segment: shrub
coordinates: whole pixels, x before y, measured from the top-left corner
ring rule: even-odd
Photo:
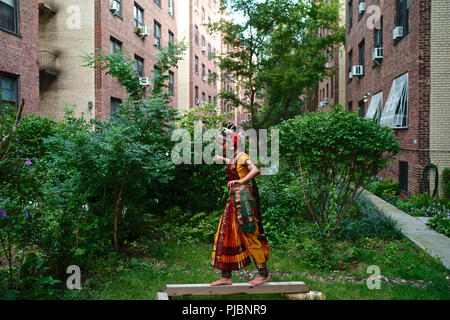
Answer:
[[[377,210],[365,196],[361,195],[358,200],[361,210],[359,216],[345,219],[343,223],[341,234],[343,239],[358,240],[368,237],[371,238],[376,238],[385,240],[392,239],[402,239],[402,234],[395,220],[385,215]]]
[[[368,185],[367,189],[374,194],[385,199],[387,196],[398,195],[400,191],[400,187],[399,183],[394,181],[391,179],[385,179],[383,180],[379,180],[375,181]]]
[[[450,236],[450,208],[445,206],[441,206],[443,207],[439,210],[436,210],[432,219],[429,220],[427,224],[438,232],[443,234],[447,236]]]
[[[364,187],[369,183],[375,171],[386,166],[392,157],[399,152],[399,146],[395,136],[389,128],[378,126],[374,120],[361,119],[356,113],[347,112],[342,106],[333,106],[331,112],[320,112],[310,113],[285,121],[275,128],[280,128],[280,152],[300,180],[304,191],[300,196],[304,197],[306,203],[317,227],[317,236],[324,240],[331,243],[342,220],[348,213],[361,192],[360,187]]]
[[[449,202],[450,200],[450,168],[445,168],[442,173],[442,178],[443,186],[444,196]]]

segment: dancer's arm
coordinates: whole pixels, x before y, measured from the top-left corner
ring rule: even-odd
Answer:
[[[250,180],[257,176],[260,172],[260,171],[256,166],[255,164],[251,164],[247,167],[250,171],[245,177],[239,180],[235,180],[228,182],[228,186],[230,187],[234,185],[234,184],[238,184],[241,185],[246,183]]]

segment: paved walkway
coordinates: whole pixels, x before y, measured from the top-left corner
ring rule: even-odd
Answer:
[[[396,221],[401,229],[402,233],[418,246],[434,257],[439,257],[444,265],[450,270],[450,238],[433,230],[425,224],[427,219],[419,218],[411,216],[380,198],[365,190],[362,192],[374,205],[379,210]]]

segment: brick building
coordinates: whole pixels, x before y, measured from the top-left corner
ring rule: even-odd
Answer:
[[[383,178],[391,178],[399,182],[403,193],[407,195],[422,192],[427,183],[422,180],[423,170],[428,163],[435,163],[441,172],[445,167],[450,167],[450,122],[449,118],[450,104],[450,62],[449,33],[445,31],[449,24],[450,3],[446,0],[346,0],[346,53],[347,57],[346,70],[346,105],[348,109],[354,111],[358,109],[361,117],[376,117],[380,119],[380,125],[391,127],[399,141],[401,152],[388,167],[378,174]],[[434,179],[429,179],[432,189]]]
[[[346,96],[346,85],[345,81],[346,77],[345,67],[346,61],[345,47],[342,45],[336,45],[327,62],[326,67],[332,71],[332,75],[326,78],[318,84],[318,89],[316,93],[317,95],[318,101],[314,100],[318,105],[313,110],[322,110],[327,108],[329,105],[340,104],[344,106],[346,103],[345,94]],[[345,0],[338,0],[340,5],[339,14],[340,24],[342,27],[345,23]],[[328,34],[328,30],[324,29],[319,29],[319,36],[325,36]],[[308,104],[308,110],[312,109]]]
[[[217,20],[219,16],[218,9],[218,4],[216,0],[187,0],[176,2],[177,11],[178,39],[184,39],[189,45],[188,49],[185,53],[185,58],[179,63],[179,88],[180,98],[178,101],[178,110],[188,110],[197,106],[203,103],[217,103],[217,96],[219,89],[220,81],[214,79],[213,75],[218,73],[217,65],[213,58],[215,54],[220,51],[220,36],[210,33],[206,25],[207,24]]]
[[[39,48],[38,25],[38,0],[20,1],[20,6],[18,0],[0,0],[0,104],[7,103],[17,107],[21,99],[25,100],[24,114],[35,112],[39,112]]]
[[[134,57],[136,73],[143,78],[152,78],[156,60],[155,56],[163,46],[167,46],[169,41],[177,41],[177,29],[174,0],[138,0],[134,1],[116,0],[106,1],[102,0],[73,2],[68,0],[59,1],[51,0],[40,0],[49,10],[41,13],[39,20],[40,52],[48,58],[50,67],[46,69],[46,76],[41,78],[40,92],[41,96],[41,112],[56,119],[63,118],[62,105],[76,103],[75,115],[83,114],[87,119],[94,118],[108,119],[111,114],[119,108],[122,100],[127,97],[125,89],[120,85],[118,80],[107,75],[105,71],[94,70],[83,66],[80,56],[86,53],[90,54],[99,49],[108,55],[119,50]],[[177,104],[177,69],[170,70],[170,86],[174,94],[172,101],[174,108]]]

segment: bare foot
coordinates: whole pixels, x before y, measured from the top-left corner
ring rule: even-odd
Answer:
[[[249,282],[249,284],[256,286],[259,285],[264,284],[262,283],[266,282],[270,280],[270,276],[269,274],[267,278],[261,277],[263,276],[258,276],[257,278]]]
[[[232,279],[228,278],[221,278],[221,279],[214,282],[209,285],[212,286],[227,285],[231,285],[232,283]]]

